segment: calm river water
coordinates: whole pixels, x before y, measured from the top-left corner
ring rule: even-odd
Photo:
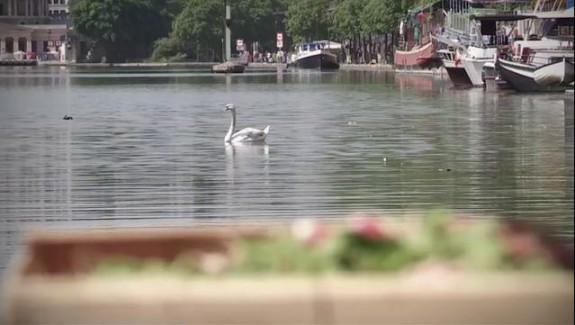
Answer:
[[[40,225],[93,226],[180,225],[207,218],[282,218],[304,216],[341,216],[355,211],[378,210],[400,213],[439,206],[480,215],[532,218],[549,224],[556,234],[573,238],[573,103],[562,94],[543,95],[485,92],[481,89],[454,90],[447,79],[423,75],[399,75],[388,72],[333,72],[297,71],[216,75],[206,72],[181,69],[87,69],[81,68],[0,68],[0,269],[4,269],[23,228]],[[222,109],[230,101],[237,106],[239,128],[272,126],[267,145],[228,147],[222,141],[229,125],[229,114]],[[74,116],[70,122],[62,119],[63,115]]]

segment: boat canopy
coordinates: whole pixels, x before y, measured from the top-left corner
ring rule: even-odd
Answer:
[[[324,49],[333,50],[340,50],[342,47],[340,43],[332,41],[326,40],[320,40],[318,41],[314,41],[314,43],[319,43]]]
[[[341,50],[342,47],[340,43],[332,41],[324,40],[318,40],[320,41],[304,42],[299,44],[298,47],[304,50],[327,49],[325,50]]]
[[[515,21],[529,19],[537,18],[537,16],[533,15],[525,15],[505,14],[498,14],[500,15],[495,15],[475,16],[473,15],[469,18],[474,19],[480,21]]]
[[[532,14],[537,17],[535,18],[546,19],[554,19],[569,18],[573,19],[574,15],[574,8],[572,7],[563,11],[558,11],[538,12]]]

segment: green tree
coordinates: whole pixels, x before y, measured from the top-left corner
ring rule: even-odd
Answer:
[[[178,14],[174,21],[169,39],[163,39],[157,42],[154,54],[154,59],[169,59],[174,56],[180,59],[183,50],[188,57],[198,60],[220,61],[223,48],[222,40],[224,32],[225,0],[182,0],[183,8]],[[228,3],[231,7],[231,23],[232,39],[243,38],[246,45],[256,41],[268,48],[275,47],[275,32],[280,31],[281,14],[287,10],[287,0],[229,0]]]
[[[181,13],[175,18],[171,36],[191,45],[191,48],[195,49],[193,54],[197,60],[204,60],[206,59],[214,61],[220,59],[222,52],[222,41],[224,33],[224,27],[225,9],[223,0],[187,0]]]
[[[144,57],[148,55],[153,41],[167,34],[169,30],[170,18],[165,8],[169,8],[172,1],[168,0],[102,0],[98,1],[88,0],[75,0],[71,2],[70,9],[73,21],[74,30],[78,33],[94,40],[104,48],[107,57],[110,62],[122,61],[129,58]]]
[[[188,53],[193,52],[187,48],[186,43],[174,37],[167,37],[157,40],[154,44],[154,50],[151,59],[154,61],[167,61],[172,62],[185,61],[188,57]]]
[[[286,31],[296,43],[307,40],[320,39],[325,39],[329,37],[330,16],[328,12],[330,1],[328,0],[292,0],[288,6],[288,15],[286,21]]]
[[[333,16],[332,30],[334,35],[335,35],[341,39],[351,39],[360,35],[362,26],[361,19],[361,14],[363,10],[365,0],[338,0],[334,9]]]
[[[390,55],[388,45],[388,35],[392,34],[392,40],[398,29],[399,23],[403,15],[402,2],[395,0],[366,0],[366,4],[361,14],[362,26],[362,31],[368,36],[367,41],[363,43],[364,49],[363,53],[377,53],[382,54],[382,49],[384,53],[384,61],[388,60]],[[383,49],[381,45],[376,47],[372,40],[372,35],[384,35],[385,39]],[[371,60],[375,58],[370,55],[366,59]]]
[[[393,0],[368,0],[361,13],[361,19],[362,21],[361,28],[364,33],[371,34],[380,34],[393,33],[398,28],[400,20],[403,16],[402,9],[402,5],[401,1]]]
[[[247,43],[251,43],[258,40],[265,48],[275,48],[275,32],[284,32],[281,30],[282,20],[282,13],[287,10],[287,0],[244,0],[242,1],[236,1],[232,2],[232,34],[234,38],[242,38]]]

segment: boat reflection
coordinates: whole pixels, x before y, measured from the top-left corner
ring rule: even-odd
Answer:
[[[431,92],[437,89],[435,86],[435,76],[431,75],[413,74],[409,74],[395,73],[394,80],[396,87],[399,87],[400,91],[411,90],[416,90],[419,92]]]

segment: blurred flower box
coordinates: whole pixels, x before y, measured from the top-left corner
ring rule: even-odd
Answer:
[[[274,225],[270,227],[204,227],[196,229],[135,229],[52,231],[29,233],[25,238],[26,249],[13,263],[6,281],[3,303],[8,324],[300,324],[573,324],[573,272],[560,270],[529,272],[524,271],[456,272],[441,265],[429,265],[398,272],[259,273],[226,275],[217,271],[210,275],[178,273],[178,268],[192,260],[208,270],[218,270],[227,261],[221,257],[235,258],[240,254],[236,246],[238,239],[269,240],[290,231],[286,226]],[[109,256],[122,256],[134,259],[124,261],[112,274],[95,272]],[[412,223],[387,225],[392,233],[401,234],[412,231]],[[129,267],[134,260],[146,260],[145,272],[135,272]]]

